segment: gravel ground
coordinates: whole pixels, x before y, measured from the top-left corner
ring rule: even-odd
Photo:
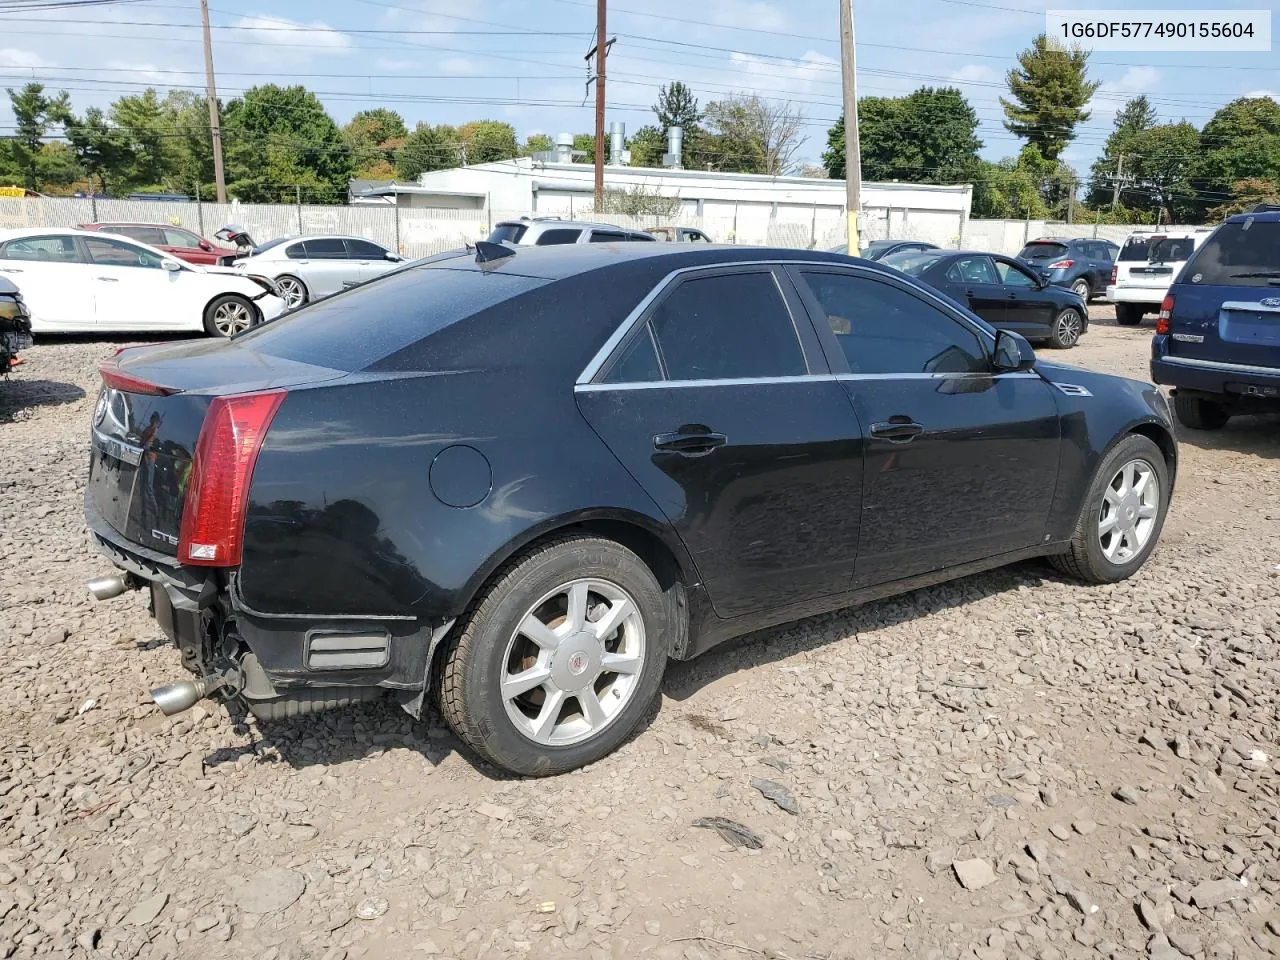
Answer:
[[[0,956],[307,958],[387,957],[786,958],[1248,958],[1280,953],[1280,834],[1276,770],[1280,664],[1280,439],[1277,420],[1242,418],[1215,435],[1184,432],[1177,494],[1160,548],[1139,576],[1118,586],[1083,588],[1034,562],[758,634],[669,670],[662,703],[638,738],[592,769],[545,781],[509,779],[477,764],[437,720],[419,723],[383,704],[270,727],[236,725],[212,703],[170,720],[146,704],[145,689],[178,676],[178,662],[134,596],[93,605],[83,582],[107,567],[86,544],[80,505],[96,366],[116,344],[56,340],[36,346],[0,392],[0,639],[0,705],[6,720],[0,760]],[[1117,328],[1103,306],[1080,348],[1053,357],[1144,378],[1150,329]],[[751,828],[763,846],[751,851],[692,821],[722,816]]]

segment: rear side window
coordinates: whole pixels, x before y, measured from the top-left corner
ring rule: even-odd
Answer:
[[[682,281],[653,313],[650,323],[669,380],[706,380],[807,375],[808,370],[790,312],[770,271],[696,278]]]
[[[1019,254],[1019,258],[1030,260],[1050,260],[1059,259],[1069,251],[1065,244],[1054,242],[1037,242],[1027,244]]]
[[[625,241],[629,239],[628,235],[618,232],[614,232],[593,230],[589,238],[589,242],[594,243],[619,242]]]
[[[0,257],[11,260],[46,261],[69,263],[83,262],[76,247],[73,236],[50,236],[48,237],[32,237],[14,240],[5,244],[0,252]]]
[[[947,279],[953,282],[964,284],[999,284],[1000,280],[997,275],[989,258],[985,257],[965,257],[955,261],[947,271]]]
[[[1190,260],[1180,276],[1181,281],[1197,285],[1214,285],[1252,287],[1280,287],[1280,222],[1249,219],[1242,222],[1229,222],[1218,228]]]
[[[285,252],[287,258],[298,260],[308,259],[307,244],[300,242],[287,247]],[[271,248],[274,244],[261,247],[255,249],[255,254]]]
[[[535,245],[554,245],[573,244],[577,242],[581,232],[577,229],[562,229],[545,230],[536,240]]]
[[[942,254],[931,251],[898,251],[884,257],[880,262],[885,265],[893,267],[911,276],[919,276],[941,258]]]
[[[1117,258],[1118,262],[1147,261],[1152,241],[1150,237],[1130,237],[1126,241]]]
[[[415,267],[389,273],[372,284],[314,302],[294,312],[253,329],[237,338],[237,342],[265,354],[344,371],[362,370],[437,331],[507,300],[535,289],[549,282],[543,279],[474,270]]]
[[[505,242],[515,244],[519,242],[527,230],[527,224],[500,224],[495,227],[487,238],[488,242],[495,243]]]
[[[991,371],[977,336],[971,330],[932,305],[896,286],[853,275],[804,271],[805,279],[826,315],[831,330],[854,374],[987,373]]]
[[[164,237],[160,229],[155,227],[121,226],[106,229],[104,232],[112,233],[154,246],[164,244]]]
[[[340,238],[318,238],[305,241],[306,256],[311,259],[347,259],[348,255],[345,242]]]

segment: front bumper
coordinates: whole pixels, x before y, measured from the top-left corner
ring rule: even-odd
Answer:
[[[1170,335],[1155,335],[1152,344],[1151,375],[1155,382],[1185,391],[1250,400],[1280,401],[1280,368],[1216,361],[1173,355],[1169,353]]]

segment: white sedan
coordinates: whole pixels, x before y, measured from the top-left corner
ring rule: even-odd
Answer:
[[[286,308],[272,281],[238,271],[187,264],[144,244],[106,233],[52,228],[0,231],[0,275],[8,276],[20,288],[31,313],[33,333],[203,331],[211,335],[228,337],[256,323],[274,318]]]
[[[289,308],[340,292],[345,288],[380,276],[404,262],[404,258],[375,243],[361,238],[339,236],[282,237],[256,247],[248,257],[236,262],[235,269],[259,274],[274,279]]]

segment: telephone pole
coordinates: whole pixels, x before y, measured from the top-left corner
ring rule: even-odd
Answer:
[[[859,230],[861,172],[856,85],[856,59],[854,37],[852,0],[840,0],[840,23],[843,97],[846,149],[846,195],[848,250],[849,256],[857,256],[860,249]]]
[[[609,45],[604,43],[604,12],[605,0],[595,0],[595,212],[604,213],[604,59],[609,50]]]
[[[215,85],[210,30],[208,4],[207,0],[200,0],[203,30],[203,38],[207,93],[217,198],[219,204],[227,203],[219,117]]]
[[[1123,165],[1124,155],[1120,154],[1117,158],[1117,168],[1116,175],[1113,186],[1113,198],[1111,208],[1113,214],[1117,205],[1121,187],[1123,174]]]

